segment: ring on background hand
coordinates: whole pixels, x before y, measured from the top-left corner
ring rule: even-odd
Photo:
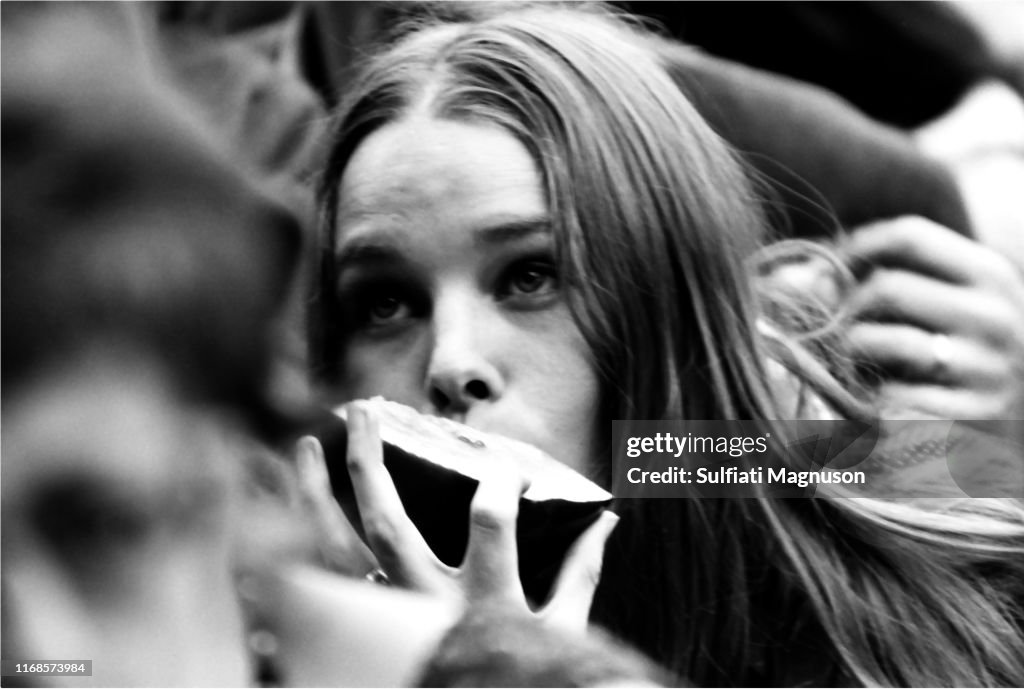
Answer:
[[[365,575],[366,580],[379,585],[386,586],[390,586],[390,580],[386,573],[381,568],[376,568]]]
[[[938,379],[944,377],[949,373],[951,369],[953,351],[951,339],[947,334],[941,333],[933,335],[931,342],[931,352],[933,360],[931,374]]]

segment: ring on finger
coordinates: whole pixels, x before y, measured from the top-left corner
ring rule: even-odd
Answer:
[[[931,376],[937,378],[946,378],[951,371],[953,355],[953,347],[951,339],[947,334],[940,333],[932,336],[931,343],[931,351],[932,359]]]
[[[372,583],[384,586],[390,586],[391,582],[387,574],[380,568],[376,568],[365,575],[366,580]]]

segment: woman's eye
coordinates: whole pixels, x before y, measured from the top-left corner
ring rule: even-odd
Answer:
[[[383,324],[393,322],[410,316],[410,307],[405,301],[398,297],[390,295],[385,295],[373,298],[367,305],[367,319],[370,324]]]
[[[519,273],[515,278],[513,285],[518,291],[526,293],[533,293],[545,286],[551,276],[534,269],[528,269]]]
[[[416,285],[387,276],[372,276],[352,279],[341,285],[337,293],[339,316],[347,329],[354,333],[359,332],[373,333],[382,335],[391,333],[393,328],[407,324],[422,315],[426,306],[424,291]]]
[[[555,267],[549,263],[533,261],[514,266],[508,273],[502,291],[504,297],[547,295],[558,288],[558,280]]]

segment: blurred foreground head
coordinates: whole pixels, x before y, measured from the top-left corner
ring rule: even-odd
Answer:
[[[3,341],[3,658],[93,660],[93,678],[63,678],[68,683],[108,686],[250,684],[231,572],[230,521],[239,479],[236,459],[252,430],[267,429],[273,406],[269,392],[273,325],[299,249],[299,230],[293,219],[246,178],[197,123],[181,100],[141,67],[141,60],[89,12],[74,8],[5,10],[3,30]]]
[[[226,404],[253,413],[264,398],[270,340],[267,327],[279,307],[298,251],[299,229],[292,216],[254,185],[190,112],[188,103],[141,67],[135,55],[90,14],[70,11],[20,15],[5,23],[3,81],[3,175],[8,195],[3,209],[4,371],[6,385],[20,384],[52,364],[101,341],[144,349],[174,369],[184,392],[198,399]]]

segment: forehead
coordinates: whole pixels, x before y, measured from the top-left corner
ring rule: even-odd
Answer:
[[[387,125],[374,132],[358,146],[341,180],[339,218],[343,225],[366,220],[403,219],[414,213],[417,218],[427,215],[448,220],[505,215],[542,215],[545,207],[539,172],[526,147],[507,131],[494,125],[442,120],[424,116],[417,116]]]

